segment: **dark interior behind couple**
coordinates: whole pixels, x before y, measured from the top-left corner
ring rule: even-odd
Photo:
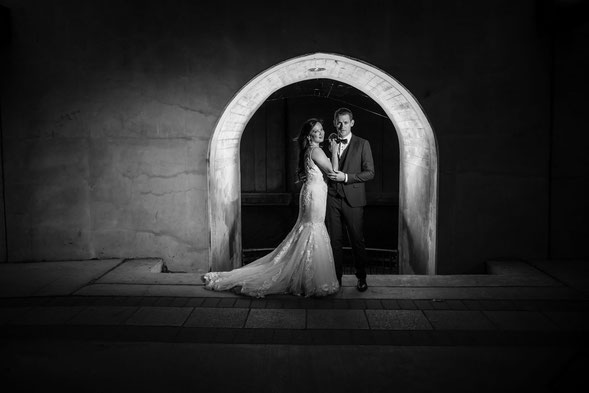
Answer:
[[[355,122],[353,114],[348,108],[340,108],[334,114],[334,125],[338,131],[326,140],[322,122],[314,117],[304,122],[297,139],[299,150],[298,177],[303,183],[300,193],[298,218],[292,229],[278,247],[265,256],[243,267],[227,272],[209,272],[202,277],[206,288],[213,290],[231,290],[237,293],[257,297],[262,297],[269,294],[281,294],[288,293],[301,296],[324,296],[337,293],[342,286],[344,236],[348,235],[354,253],[357,282],[356,289],[364,292],[368,287],[366,280],[366,255],[363,231],[363,218],[366,195],[364,183],[374,177],[374,165],[369,142],[351,133]]]

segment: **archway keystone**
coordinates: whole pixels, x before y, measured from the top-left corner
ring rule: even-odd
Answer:
[[[351,58],[335,54],[315,53],[294,58],[274,66],[255,77],[240,90],[227,106],[217,124],[210,142],[208,154],[210,239],[209,268],[213,270],[229,270],[241,265],[241,233],[240,140],[247,123],[255,112],[270,95],[284,86],[310,79],[325,78],[343,82],[363,91],[381,106],[394,125],[398,135],[400,152],[399,201],[399,237],[398,241],[400,274],[435,274],[437,270],[436,255],[438,184],[438,148],[433,130],[419,104],[408,90],[391,76],[371,65]]]

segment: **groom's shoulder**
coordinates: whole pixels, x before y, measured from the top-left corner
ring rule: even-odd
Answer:
[[[361,137],[355,134],[353,134],[355,138],[356,138],[358,142],[362,144],[366,143],[370,143],[369,142],[368,140]]]

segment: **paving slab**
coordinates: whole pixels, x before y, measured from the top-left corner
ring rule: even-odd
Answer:
[[[371,329],[404,330],[432,330],[432,327],[422,311],[418,310],[366,310],[366,314]]]
[[[490,319],[492,323],[500,329],[505,330],[552,330],[558,327],[549,319],[540,312],[530,311],[483,311],[486,317]]]
[[[576,290],[562,286],[552,287],[452,287],[382,287],[372,286],[365,292],[359,292],[353,287],[344,287],[336,294],[329,297],[329,299],[473,299],[558,299],[564,300],[579,299],[582,295]],[[83,296],[160,296],[183,297],[244,298],[229,291],[212,291],[204,289],[202,285],[171,285],[119,284],[90,284],[78,290],[73,294]],[[292,295],[270,295],[265,299],[297,299]],[[252,302],[259,300],[251,298]]]
[[[234,297],[235,295],[229,292],[215,292],[207,290],[201,285],[148,285],[145,296],[164,296],[187,297]]]
[[[32,307],[28,307],[4,307],[0,308],[0,325],[6,325],[17,324],[14,322],[22,321],[24,316],[28,311],[32,309]]]
[[[487,287],[524,287],[560,286],[564,284],[528,264],[516,261],[509,262],[490,262],[490,270],[495,274],[479,275],[440,275],[436,276],[418,275],[379,275],[369,276],[368,282],[371,287],[386,288],[390,287],[395,289],[413,287],[445,288],[450,287],[456,288]],[[198,292],[192,286],[202,286],[200,274],[179,272],[175,273],[158,273],[163,263],[161,259],[147,258],[149,259],[126,260],[96,282],[100,284],[130,284],[159,285],[152,290],[161,296],[172,293],[170,287],[158,287],[162,285],[188,285],[188,288],[173,290],[188,296]],[[343,293],[347,296],[355,296],[354,289],[357,279],[352,275],[345,275],[343,279]]]
[[[184,324],[185,327],[201,327],[224,328],[239,328],[243,327],[250,311],[249,309],[239,308],[195,308]]]
[[[138,309],[138,307],[126,306],[90,306],[85,308],[71,319],[67,324],[80,325],[121,325],[133,315]]]
[[[525,263],[514,261],[510,262],[490,262],[492,274],[477,275],[373,275],[368,278],[369,285],[383,287],[420,287],[424,286],[433,287],[509,286],[542,286],[561,285],[558,281]],[[201,274],[184,272],[161,273],[163,261],[157,258],[138,259],[126,260],[96,282],[99,283],[136,284],[157,285],[161,284],[176,285],[202,285]],[[345,287],[356,287],[356,277],[352,275],[345,275],[342,280]]]
[[[97,279],[121,263],[122,259],[108,259],[106,260],[64,261],[56,262],[5,263],[0,264],[0,297],[41,296],[59,296],[71,294],[93,280]]]
[[[247,328],[262,328],[285,329],[304,329],[306,325],[306,313],[304,309],[252,309],[249,314],[245,326]]]
[[[44,307],[32,307],[26,312],[11,321],[12,324],[25,325],[63,325],[80,313],[84,307],[80,306],[48,306]]]
[[[561,329],[570,330],[589,330],[589,313],[585,312],[565,311],[544,311],[543,313]]]
[[[157,273],[161,259],[124,260],[105,260],[6,264],[0,265],[0,297],[75,295],[88,296],[207,297],[238,299],[235,294],[225,291],[220,292],[205,290],[197,274],[187,273]],[[577,279],[577,286],[568,286],[540,270],[546,267],[540,263],[534,266],[518,263],[495,265],[495,271],[502,274],[477,275],[427,276],[408,275],[368,276],[369,290],[362,293],[355,289],[356,278],[352,275],[343,276],[344,285],[341,291],[317,305],[326,307],[327,300],[350,299],[368,300],[373,299],[455,299],[544,299],[565,300],[587,298],[587,293],[579,290],[584,279]],[[558,265],[560,275],[574,281],[573,269],[584,269],[584,264],[569,264],[569,271],[562,265]],[[293,300],[294,296],[272,295],[267,300],[279,299]]]
[[[77,296],[107,296],[111,297],[116,296],[127,296],[141,297],[146,296],[150,286],[148,285],[117,284],[92,284],[82,287],[73,294]]]
[[[492,330],[496,329],[492,323],[486,317],[481,311],[465,311],[443,310],[423,310],[423,312],[433,327],[439,330]]]
[[[541,260],[537,261],[532,261],[531,264],[546,274],[551,276],[571,287],[585,292],[589,292],[589,261],[578,260],[562,261],[546,261]]]
[[[307,311],[307,329],[370,329],[363,310],[321,310],[311,309]]]
[[[192,307],[140,307],[131,317],[126,320],[125,325],[131,325],[156,326],[182,326],[192,311]]]
[[[434,299],[550,299],[557,299],[568,300],[581,298],[583,294],[576,290],[562,286],[546,287],[548,286],[526,287],[419,287],[387,287],[370,286],[366,292],[358,292],[355,288],[345,287],[336,294],[333,298],[340,299]]]
[[[222,297],[232,297],[234,298],[238,296],[230,292],[224,291],[213,291],[207,290],[201,285],[158,285],[136,284],[90,284],[78,290],[74,294],[80,296],[136,296],[159,297],[165,296],[174,297],[202,297],[206,298],[211,297],[217,298]]]
[[[488,286],[493,287],[516,286],[559,286],[563,284],[549,276],[533,268],[528,266],[531,271],[530,275],[526,275],[518,271],[518,274],[511,275],[505,274],[500,275],[494,274],[474,275],[374,275],[368,276],[367,280],[368,286],[391,287],[481,287]],[[351,288],[357,284],[354,280]]]
[[[162,273],[163,260],[159,258],[143,258],[141,259],[130,259],[126,260],[107,274],[102,277],[96,282],[102,284],[110,283],[123,284],[135,284],[158,285],[162,284],[175,285],[203,285],[201,279],[201,274],[184,272],[172,273]]]
[[[488,275],[496,275],[517,277],[525,279],[532,277],[544,277],[552,280],[554,279],[531,264],[530,263],[517,260],[507,260],[497,261],[491,260],[486,262],[486,271]]]

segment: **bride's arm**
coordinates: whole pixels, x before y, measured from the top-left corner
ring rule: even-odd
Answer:
[[[328,175],[335,175],[336,173],[332,165],[334,152],[332,155],[332,163],[328,158],[324,152],[321,148],[314,148],[311,153],[311,157],[315,163],[322,171]],[[337,153],[335,153],[336,159],[335,164],[338,165],[337,157]]]
[[[331,145],[331,150],[330,148],[331,154],[331,161],[332,167],[335,172],[339,171],[339,158],[337,152],[339,147],[338,144],[334,141],[330,141]]]

